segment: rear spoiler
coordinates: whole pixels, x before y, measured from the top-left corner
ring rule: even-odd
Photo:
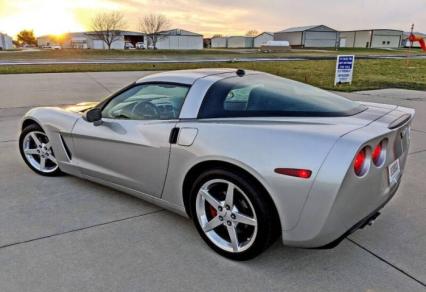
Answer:
[[[402,115],[395,120],[390,123],[388,127],[389,129],[393,129],[397,128],[401,126],[411,119],[412,115],[407,113]]]

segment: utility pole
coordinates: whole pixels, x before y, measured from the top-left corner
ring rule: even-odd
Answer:
[[[413,41],[410,40],[412,35],[413,35],[414,29],[414,23],[412,24],[411,25],[410,35],[409,35],[407,40],[410,41],[410,45],[408,49],[407,55],[406,66],[408,69],[409,65],[409,61],[411,54],[411,50],[413,45]]]

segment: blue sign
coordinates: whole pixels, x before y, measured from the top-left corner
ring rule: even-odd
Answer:
[[[335,80],[335,84],[350,83],[352,82],[353,70],[354,66],[355,56],[353,55],[339,55],[338,57],[337,55],[336,71]]]

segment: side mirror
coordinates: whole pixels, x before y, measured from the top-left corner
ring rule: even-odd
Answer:
[[[95,125],[99,125],[102,119],[102,110],[98,108],[93,108],[84,113],[84,117],[86,121],[91,123],[95,123]]]

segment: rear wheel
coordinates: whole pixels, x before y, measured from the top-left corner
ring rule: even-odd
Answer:
[[[36,124],[32,124],[24,128],[20,136],[19,143],[20,152],[22,157],[27,165],[35,172],[41,175],[48,176],[57,176],[63,174],[59,168],[58,163],[56,159],[49,140],[47,136],[43,130]]]
[[[269,199],[263,190],[243,175],[220,169],[214,169],[206,172],[199,176],[193,186],[191,193],[191,211],[194,223],[201,236],[211,248],[223,256],[236,260],[246,260],[255,257],[270,245],[276,237],[276,219]]]

